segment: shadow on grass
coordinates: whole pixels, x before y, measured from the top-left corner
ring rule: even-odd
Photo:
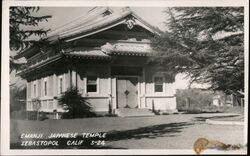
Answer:
[[[181,114],[212,114],[219,113],[217,114],[222,113],[224,112],[221,110],[202,110],[198,109],[196,110],[178,110],[178,111],[183,113]]]
[[[183,122],[179,123],[173,123],[157,125],[145,127],[142,127],[137,129],[122,131],[112,131],[108,133],[107,138],[110,141],[126,140],[131,139],[135,139],[148,138],[153,139],[159,137],[172,137],[176,136],[176,134],[181,132],[181,130],[187,126],[192,125],[191,123]]]
[[[150,126],[137,128],[137,129],[128,130],[116,131],[109,131],[107,134],[106,138],[102,139],[106,142],[105,143],[109,142],[122,140],[137,139],[147,138],[151,139],[155,139],[159,137],[173,137],[175,136],[182,131],[182,129],[187,127],[188,126],[193,125],[192,123],[182,122],[179,123],[173,123],[157,125]],[[59,142],[59,146],[21,146],[21,143],[12,143],[10,147],[12,149],[124,149],[126,148],[118,147],[114,147],[106,145],[96,145],[98,144],[91,145],[93,141],[97,142],[99,141],[103,141],[97,138],[93,138],[89,139],[85,138],[84,139],[80,136],[75,137],[77,138],[71,139],[64,139],[66,138],[55,139]],[[68,146],[67,143],[69,140],[74,141],[84,140],[84,144],[83,144],[79,146],[79,145]],[[49,139],[46,140],[49,141]]]
[[[206,121],[206,119],[214,119],[227,118],[239,116],[240,115],[231,115],[227,116],[219,116],[205,117],[196,117],[195,116],[194,121]]]

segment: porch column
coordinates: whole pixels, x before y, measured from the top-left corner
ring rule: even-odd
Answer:
[[[142,76],[141,91],[141,104],[140,108],[145,108],[146,106],[146,96],[145,98],[146,94],[146,86],[145,79],[146,81],[145,76],[145,67],[143,67]]]
[[[57,100],[55,99],[54,98],[55,97],[57,96],[57,84],[56,86],[57,82],[57,78],[56,74],[53,74],[53,103],[53,109],[57,109]]]
[[[113,77],[111,79],[112,91],[111,95],[112,93],[112,109],[117,109],[116,93],[116,79],[117,78]]]
[[[72,70],[71,79],[72,83],[71,81],[72,86],[73,86],[77,87],[77,83],[76,78],[77,80],[76,71],[74,70]]]
[[[231,97],[232,107],[234,107],[234,98],[232,93],[231,92]]]
[[[108,66],[108,71],[109,75],[108,80],[108,95],[109,99],[108,97],[109,101],[109,105],[111,105],[108,107],[111,107],[111,110],[113,114],[113,108],[114,110],[113,105],[113,100],[112,89],[112,85],[111,72],[111,68],[112,67]]]
[[[26,92],[26,108],[25,119],[28,119],[28,111],[29,105],[28,107],[29,103],[30,99],[31,99],[29,95],[31,95],[31,87],[29,87],[30,82],[27,81],[26,84],[26,89],[27,87]]]

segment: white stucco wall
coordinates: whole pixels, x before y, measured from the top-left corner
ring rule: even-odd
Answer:
[[[149,67],[145,69],[145,79],[146,83],[145,92],[145,98],[146,104],[145,102],[145,107],[149,109],[152,109],[152,105],[154,102],[154,109],[164,111],[162,112],[171,111],[176,111],[176,100],[175,95],[176,91],[174,86],[174,82],[171,80],[171,76],[167,73],[165,73],[155,72],[158,70],[154,67]],[[154,80],[153,80],[155,76],[162,76],[164,79],[163,88],[163,92],[155,92],[154,87]]]

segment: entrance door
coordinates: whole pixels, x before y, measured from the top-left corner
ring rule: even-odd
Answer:
[[[117,108],[136,108],[138,104],[137,102],[138,98],[138,93],[137,89],[138,79],[137,77],[123,77],[121,78],[117,78]]]

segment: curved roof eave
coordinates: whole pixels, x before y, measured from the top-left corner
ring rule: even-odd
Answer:
[[[75,30],[74,31],[70,31],[57,34],[54,35],[47,38],[50,42],[54,42],[57,40],[64,40],[67,42],[92,35],[106,30],[123,23],[125,22],[127,16],[132,15],[135,19],[139,21],[138,24],[139,25],[149,31],[153,34],[159,35],[162,33],[161,30],[154,27],[140,17],[132,11],[131,10],[127,10],[115,18],[105,23],[105,20],[98,23],[95,24],[97,25],[93,25],[91,26],[93,27],[87,26],[91,28],[87,29],[84,29],[84,27],[78,29],[77,27],[73,29]],[[80,30],[83,29],[82,31]],[[83,35],[78,35],[81,34]]]
[[[74,27],[73,31],[67,29],[68,34],[63,32],[63,34],[61,31],[61,35],[59,32],[52,35],[42,39],[48,41],[52,44],[57,42],[60,40],[64,40],[67,42],[75,40],[81,38],[85,37],[104,31],[122,23],[124,23],[126,19],[129,15],[132,15],[138,22],[137,24],[149,31],[153,34],[159,35],[162,33],[161,30],[156,28],[145,21],[131,10],[128,8],[129,9],[125,9],[125,11],[121,12],[121,13],[109,16],[106,18],[101,19],[99,23],[98,22],[94,23],[93,28],[90,27],[89,29],[84,29],[84,26],[78,24],[78,26],[76,27]],[[27,53],[32,50],[33,46],[30,47],[26,49],[25,49],[19,53],[16,57],[16,58],[20,58],[22,57]],[[105,23],[105,19],[112,18],[112,17],[114,18]],[[77,29],[80,28],[79,32],[77,32]]]

